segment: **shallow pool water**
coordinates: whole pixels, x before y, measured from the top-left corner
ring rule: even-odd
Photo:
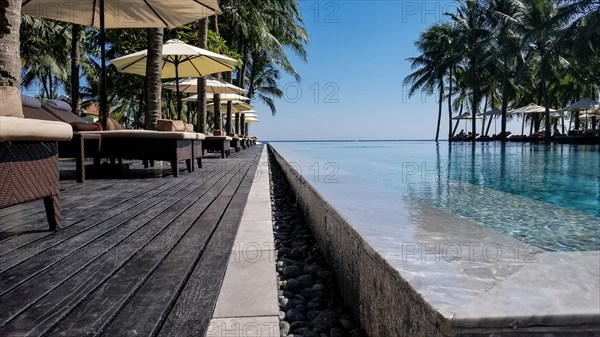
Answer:
[[[424,141],[390,141],[386,142],[277,142],[271,144],[318,190],[334,190],[337,184],[352,184],[371,193],[378,190],[394,191],[399,197],[422,201],[435,207],[490,228],[546,250],[559,251],[586,250],[600,250],[600,146],[507,144],[453,144]]]

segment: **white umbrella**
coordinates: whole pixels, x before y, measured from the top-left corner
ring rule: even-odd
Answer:
[[[43,17],[76,24],[100,28],[101,67],[100,88],[100,105],[101,115],[104,126],[108,118],[108,105],[106,93],[106,72],[105,29],[118,28],[174,28],[221,12],[219,7],[218,0],[130,0],[126,1],[118,0],[64,0],[60,1],[36,0],[22,0],[21,14]]]
[[[546,107],[541,106],[534,103],[531,103],[527,105],[519,108],[514,109],[509,113],[514,114],[532,114],[543,113],[546,111]],[[525,122],[525,116],[523,116],[522,126],[522,130],[521,134],[524,134]],[[551,112],[557,112],[557,110],[555,109],[549,108],[550,113]]]
[[[595,106],[599,104],[599,102],[590,98],[585,98],[568,106],[562,109],[563,111],[569,110],[574,111],[590,109],[594,108]]]
[[[241,101],[250,100],[250,98],[237,94],[220,94],[220,99],[222,103],[228,101]],[[198,100],[198,96],[197,94],[188,97],[183,100],[185,101],[196,101]],[[210,93],[207,93],[206,96],[207,101],[213,101],[214,99],[214,94]]]
[[[478,114],[478,116],[497,116],[502,114],[502,111],[498,109],[492,109]]]
[[[489,110],[478,114],[478,116],[483,116],[484,120],[482,124],[482,135],[488,135],[492,120],[496,117],[502,115],[502,111],[494,108],[494,109]],[[485,122],[485,118],[489,116],[491,117],[489,120],[487,128],[487,129],[484,134]]]
[[[181,101],[179,87],[179,77],[203,77],[211,74],[233,70],[237,64],[237,60],[210,51],[186,44],[179,40],[174,39],[168,41],[163,45],[162,52],[162,78],[176,78],[175,82],[178,100],[178,107],[179,119],[181,112]],[[120,72],[142,75],[146,74],[147,49],[132,54],[120,57],[111,61],[116,68]]]
[[[519,108],[518,108],[510,112],[512,113],[524,114],[537,113],[542,113],[546,111],[546,108],[542,106],[538,105],[534,103],[531,103],[526,106]],[[549,111],[551,112],[555,112],[558,110],[550,108]]]
[[[222,80],[215,78],[211,76],[206,76],[206,89],[207,93],[216,94],[238,94],[243,95],[245,94],[245,90],[232,84]],[[197,93],[197,79],[193,78],[186,78],[179,81],[180,92],[185,93]],[[166,83],[162,87],[168,90],[176,91],[176,87],[177,83],[174,81]]]
[[[233,103],[232,101],[232,112],[235,113],[244,113],[249,110],[253,108],[250,104],[243,102],[238,101],[234,101]],[[223,114],[227,114],[227,108],[225,102],[221,103],[220,113]],[[214,103],[207,104],[207,108],[214,107]]]
[[[471,113],[464,113],[460,115],[452,118],[454,120],[472,120],[473,118]],[[475,119],[482,119],[482,117],[476,116]]]

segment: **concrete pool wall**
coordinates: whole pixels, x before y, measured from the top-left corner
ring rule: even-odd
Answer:
[[[368,240],[343,216],[271,146],[268,147],[282,168],[297,197],[300,206],[324,254],[335,271],[344,298],[371,337],[412,336],[600,336],[600,284],[598,280],[600,265],[600,254],[596,252],[540,253],[538,263],[531,265],[522,262],[500,261],[494,265],[474,260],[469,269],[504,274],[483,285],[465,279],[465,274],[454,275],[455,270],[442,263],[428,265],[419,271],[420,264],[391,258],[388,252],[381,252],[374,248],[372,237]],[[517,241],[482,228],[481,232],[470,224],[460,224],[468,230],[464,233],[477,232],[468,239],[479,236],[507,245]],[[453,277],[463,283],[456,287],[458,295],[427,292],[436,282],[453,284]],[[422,274],[420,279],[412,276],[416,274]],[[561,270],[571,277],[563,277]]]

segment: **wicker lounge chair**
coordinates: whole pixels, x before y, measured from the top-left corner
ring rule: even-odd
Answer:
[[[21,107],[20,94],[5,95],[0,103],[0,208],[6,207],[39,199],[43,199],[50,230],[55,230],[61,227],[59,174],[58,167],[58,150],[57,141],[69,141],[72,136],[72,129],[67,123],[29,119],[24,118],[20,109],[16,107]]]

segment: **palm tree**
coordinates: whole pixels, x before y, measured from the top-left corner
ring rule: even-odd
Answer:
[[[549,78],[553,72],[553,68],[560,65],[560,61],[559,48],[557,48],[557,41],[561,31],[565,26],[567,18],[558,16],[558,9],[554,0],[524,0],[523,23],[523,44],[528,53],[530,62],[532,57],[538,58],[538,69],[539,91],[540,89],[543,105],[547,108],[544,115],[545,123],[545,135],[546,143],[550,143],[551,138],[550,117],[550,97],[548,89],[548,84]]]
[[[68,75],[68,61],[70,52],[69,48],[71,37],[70,32],[66,26],[52,20],[35,18],[28,16],[23,16],[20,28],[20,51],[23,67],[21,85],[26,88],[37,86],[41,87],[41,96],[45,98],[57,98],[60,88],[65,86]]]
[[[403,83],[411,86],[409,90],[409,97],[415,94],[419,89],[423,89],[427,94],[432,94],[436,87],[439,93],[438,106],[438,115],[435,142],[439,140],[440,129],[445,87],[445,77],[448,76],[449,88],[448,99],[451,100],[452,94],[453,70],[457,63],[459,58],[455,50],[456,34],[455,26],[449,23],[441,23],[432,26],[421,34],[420,38],[415,44],[421,55],[417,57],[409,58],[411,62],[411,68],[415,71],[407,76]],[[449,100],[449,127],[451,130],[451,104]]]
[[[206,91],[206,83],[205,78],[198,78],[197,83],[197,93],[198,97],[197,112],[197,118],[198,132],[207,133],[207,124]],[[208,18],[204,18],[199,21],[198,28],[198,47],[205,49],[207,48],[208,30]]]
[[[492,0],[488,2],[487,11],[487,15],[492,33],[496,52],[492,53],[490,59],[493,61],[499,61],[501,65],[502,84],[501,131],[501,141],[506,142],[507,136],[506,132],[507,122],[507,113],[509,98],[509,77],[513,68],[510,66],[515,64],[514,59],[520,56],[520,49],[521,43],[519,34],[516,32],[519,25],[524,6],[520,0]]]
[[[273,115],[275,115],[277,111],[274,99],[283,97],[283,91],[278,86],[278,81],[280,78],[280,72],[267,58],[266,54],[256,53],[252,55],[250,64],[247,67],[247,72],[246,76],[249,82],[248,97],[252,99],[257,98],[269,107]]]
[[[471,90],[471,107],[473,116],[477,115],[479,106],[481,99],[481,80],[483,75],[480,71],[483,63],[489,50],[490,40],[490,32],[487,28],[488,23],[485,14],[485,8],[476,0],[461,1],[456,13],[448,13],[453,22],[458,26],[458,32],[459,40],[457,43],[464,52],[465,59],[468,71],[467,82]],[[471,141],[475,142],[477,133],[475,132],[476,126],[476,119],[472,118],[473,137]]]
[[[81,52],[82,26],[73,23],[71,34],[72,32],[71,47],[71,72],[70,76],[71,80],[70,82],[71,98],[72,111],[75,115],[80,113],[80,74]]]
[[[237,85],[241,87],[249,86],[249,91],[255,97],[259,97],[269,105],[274,114],[274,105],[270,105],[271,100],[266,98],[278,97],[272,86],[257,76],[262,70],[275,69],[280,69],[293,76],[299,81],[300,77],[287,57],[287,50],[291,50],[304,61],[308,58],[304,47],[308,40],[308,34],[304,28],[297,0],[276,0],[254,1],[222,0],[221,5],[223,12],[220,18],[221,35],[234,47],[241,56],[242,63],[240,68],[237,72]],[[279,76],[279,72],[267,71],[263,75]],[[265,85],[256,86],[256,81],[260,79]],[[248,69],[250,65],[255,65],[254,70]],[[250,78],[250,74],[254,74],[255,78]],[[271,66],[264,66],[267,61]],[[272,78],[276,82],[278,78]]]
[[[152,28],[148,30],[148,40],[146,72],[146,129],[156,129],[156,120],[161,118],[161,102],[162,80],[162,69],[161,65],[163,40],[163,28],[156,29]]]
[[[0,114],[7,115],[7,111],[12,114],[22,115],[21,106],[20,104],[15,105],[10,103],[16,102],[19,95],[21,68],[19,45],[20,28],[21,17],[20,13],[21,7],[21,1],[17,0],[4,0],[0,2],[0,8],[2,20],[0,20],[0,45],[4,46],[0,50],[0,81],[0,95],[9,95],[13,98],[2,97],[0,100]]]

